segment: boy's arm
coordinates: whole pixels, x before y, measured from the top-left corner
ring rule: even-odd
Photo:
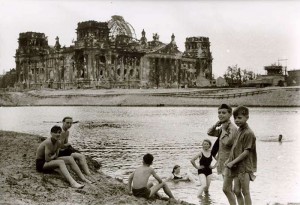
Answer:
[[[209,136],[213,136],[218,137],[220,136],[220,131],[222,130],[216,128],[222,125],[221,124],[218,120],[218,122],[210,128],[208,129],[207,133]]]
[[[153,168],[151,173],[154,178],[160,183],[162,183],[162,181],[160,177],[158,176],[154,170]]]
[[[130,174],[128,181],[128,193],[131,194],[132,192],[132,184],[134,173]]]
[[[241,161],[248,156],[250,151],[247,149],[245,150],[236,158],[232,161],[226,164],[227,167],[230,168],[231,168],[236,164]]]
[[[65,148],[69,147],[71,145],[68,141],[69,135],[69,131],[67,131],[68,133],[67,132],[66,137],[62,143],[62,147]]]
[[[253,133],[246,133],[244,137],[243,147],[244,151],[238,156],[230,162],[225,165],[229,168],[230,168],[241,161],[245,159],[249,154],[251,150],[255,144],[256,139]]]
[[[222,139],[222,143],[226,145],[227,146],[232,146],[237,135],[235,134],[237,134],[237,130],[230,127],[229,126],[226,136],[225,135]]]
[[[57,158],[58,155],[57,155],[55,151],[54,155],[51,151],[51,145],[47,144],[45,144],[45,161],[48,162]]]

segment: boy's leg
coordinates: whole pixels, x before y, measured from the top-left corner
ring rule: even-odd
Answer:
[[[76,153],[72,153],[71,155],[74,159],[78,160],[81,167],[86,175],[91,175],[91,173],[88,167],[85,156],[82,154],[78,153],[74,152]]]
[[[174,197],[171,191],[165,182],[161,182],[163,183],[160,183],[151,187],[151,192],[149,197],[151,197],[155,195],[162,187],[164,191],[169,197],[170,198],[174,198]]]
[[[239,205],[244,205],[244,198],[241,192],[241,186],[240,177],[238,176],[234,178],[234,192],[237,198],[237,201]]]
[[[198,196],[201,196],[204,190],[207,186],[207,180],[205,175],[204,174],[200,174],[199,177],[200,183],[200,187],[198,192]]]
[[[80,179],[88,183],[92,183],[92,182],[85,178],[85,177],[76,163],[73,157],[69,156],[62,156],[64,157],[60,157],[57,159],[62,159],[66,164],[71,166],[72,170],[78,175]]]
[[[232,185],[234,179],[230,176],[228,176],[224,175],[223,178],[223,191],[227,198],[230,205],[236,205],[236,200],[235,196],[233,192]]]
[[[151,189],[151,186],[152,188],[154,184],[151,182],[150,182],[147,184],[147,188],[150,189]]]
[[[155,185],[151,182],[150,181],[147,185],[147,188],[151,190],[151,186],[152,187]],[[162,197],[157,191],[155,195],[159,198],[163,198]]]
[[[54,169],[59,168],[61,174],[65,177],[72,187],[77,188],[81,188],[85,185],[82,185],[78,183],[73,179],[68,170],[64,161],[62,160],[53,160],[49,162],[47,162],[45,163],[43,168],[46,170],[50,169]]]
[[[241,184],[241,188],[243,196],[244,196],[244,200],[246,205],[250,205],[252,204],[250,192],[250,175],[248,173],[244,173],[246,174],[243,174],[243,178],[240,180]]]

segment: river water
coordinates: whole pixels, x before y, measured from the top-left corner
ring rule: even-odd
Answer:
[[[196,172],[189,160],[198,153],[203,139],[207,138],[214,142],[215,138],[207,136],[206,132],[209,127],[217,121],[217,108],[205,107],[97,107],[90,106],[74,107],[52,107],[0,107],[0,129],[5,130],[22,132],[50,136],[50,129],[57,121],[61,121],[64,116],[72,116],[74,121],[79,120],[71,129],[71,143],[88,155],[101,160],[104,172],[111,176],[121,179],[126,183],[129,174],[142,163],[142,158],[145,153],[150,153],[154,155],[154,161],[153,166],[162,178],[169,176],[175,164],[180,164],[183,173],[189,170],[196,178]],[[256,180],[250,184],[251,193],[253,204],[272,204],[276,202],[283,203],[300,203],[300,143],[298,127],[300,129],[300,108],[250,108],[250,117],[248,124],[256,134],[257,140],[258,168]],[[216,170],[213,170],[213,179],[210,189],[210,194],[202,199],[197,198],[198,183],[181,182],[177,184],[169,183],[176,198],[197,204],[228,204],[225,196],[222,191],[222,177],[216,174]],[[283,142],[278,144],[277,139],[278,134],[283,134]]]

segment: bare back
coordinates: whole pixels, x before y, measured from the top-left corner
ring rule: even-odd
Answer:
[[[133,177],[133,183],[132,187],[135,189],[139,189],[145,187],[147,187],[147,184],[150,176],[153,174],[154,170],[154,169],[148,166],[143,165],[143,166],[138,167],[135,171]]]

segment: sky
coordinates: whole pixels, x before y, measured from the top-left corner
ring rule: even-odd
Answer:
[[[199,36],[209,37],[213,59],[213,73],[215,77],[223,76],[229,66],[237,65],[241,68],[260,74],[265,74],[264,67],[278,62],[279,59],[289,59],[279,61],[284,66],[289,70],[300,69],[300,1],[275,1],[271,0],[261,1],[244,1],[240,0],[230,1],[195,1],[191,0],[183,1],[179,0],[171,1],[146,0],[142,1],[134,0],[112,1],[82,0],[45,0],[41,1],[35,0],[0,0],[0,74],[16,67],[14,57],[18,44],[19,33],[31,31],[44,33],[48,38],[49,45],[54,45],[56,36],[60,38],[60,44],[67,46],[73,45],[72,40],[76,40],[76,30],[78,22],[92,20],[104,22],[110,20],[112,15],[121,15],[135,30],[137,38],[140,39],[142,30],[145,30],[148,41],[153,39],[153,33],[158,33],[161,42],[170,43],[172,32],[175,36],[175,40],[180,51],[184,51],[184,44],[186,37]]]

